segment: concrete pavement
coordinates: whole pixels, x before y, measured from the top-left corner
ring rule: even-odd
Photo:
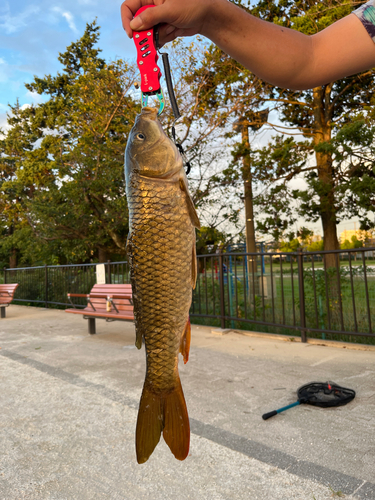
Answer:
[[[323,500],[342,497],[349,499],[375,499],[375,350],[353,350],[292,342],[281,338],[267,339],[230,333],[222,336],[213,334],[211,328],[193,326],[191,354],[188,365],[180,364],[181,377],[191,422],[191,452],[184,462],[176,461],[162,440],[146,464],[139,466],[135,459],[134,438],[137,409],[145,372],[145,353],[134,348],[134,326],[130,323],[97,321],[97,336],[87,334],[87,322],[80,317],[59,311],[11,305],[7,311],[7,318],[0,321],[0,500],[87,500],[97,499],[146,500],[192,499],[207,500],[274,499]],[[330,380],[357,390],[356,400],[341,408],[323,409],[301,405],[264,422],[262,414],[295,401],[297,387],[313,380],[323,381]]]

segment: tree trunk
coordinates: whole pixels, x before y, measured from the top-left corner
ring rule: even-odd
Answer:
[[[244,183],[245,224],[246,244],[246,252],[251,253],[256,253],[255,227],[254,220],[252,184],[252,178],[250,156],[249,154],[245,154],[242,160],[243,164],[242,171],[242,176]],[[247,260],[248,280],[248,290],[250,291],[254,288],[253,293],[255,295],[259,293],[256,256],[248,256]],[[245,150],[249,151],[250,146],[249,141],[249,133],[247,124],[244,123],[241,130],[242,136],[242,144]]]
[[[12,268],[16,268],[17,264],[17,251],[14,247],[11,251],[11,253],[9,259],[9,267]]]
[[[98,250],[98,255],[99,263],[106,263],[109,259],[109,255],[106,249],[104,248],[99,247]]]
[[[340,248],[337,236],[337,225],[335,195],[335,183],[333,174],[332,157],[330,153],[320,152],[316,152],[316,158],[318,177],[320,184],[320,215],[322,223],[324,243],[324,251],[336,250]],[[326,86],[314,88],[313,92],[314,100],[313,106],[315,127],[314,134],[314,144],[317,145],[323,142],[328,142],[331,138],[331,129],[332,109],[330,103],[330,96],[332,85],[330,84]],[[326,254],[325,259],[327,268],[336,266],[336,254]]]
[[[320,213],[323,228],[324,250],[329,251],[337,250],[340,248],[337,236],[337,225],[335,193],[335,181],[334,177],[332,155],[326,152],[316,152],[316,159],[319,183]],[[331,138],[331,123],[333,111],[333,107],[330,102],[330,98],[332,83],[325,86],[313,89],[313,103],[315,127],[314,136],[314,144],[317,145],[323,142],[328,142]],[[331,327],[339,326],[340,322],[341,302],[341,298],[339,292],[339,285],[340,276],[339,272],[340,266],[338,253],[329,253],[324,255],[324,260],[326,272],[325,277],[328,292],[329,314],[331,322]]]

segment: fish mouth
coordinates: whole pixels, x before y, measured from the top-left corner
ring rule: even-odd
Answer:
[[[149,119],[157,120],[157,117],[158,109],[154,107],[150,107],[146,106],[141,109],[141,114],[142,116],[147,115],[152,115],[146,117]]]

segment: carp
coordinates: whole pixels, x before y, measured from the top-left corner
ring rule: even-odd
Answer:
[[[189,312],[197,274],[195,238],[195,229],[201,226],[190,194],[181,156],[175,145],[164,132],[157,118],[157,109],[145,107],[137,117],[129,137],[125,153],[125,167],[126,193],[129,211],[129,233],[127,243],[127,250],[132,288],[136,331],[136,345],[139,350],[144,340],[146,352],[146,375],[140,402],[136,428],[136,451],[138,464],[146,462],[159,442],[162,432],[165,441],[176,458],[183,461],[189,453],[190,433],[189,419],[178,370],[179,352],[183,355],[184,363],[188,361],[191,335]]]

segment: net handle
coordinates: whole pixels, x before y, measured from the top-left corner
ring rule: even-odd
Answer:
[[[277,414],[289,409],[298,405],[300,405],[300,401],[298,401],[294,403],[268,413],[262,415],[262,419],[265,420],[266,420]]]

